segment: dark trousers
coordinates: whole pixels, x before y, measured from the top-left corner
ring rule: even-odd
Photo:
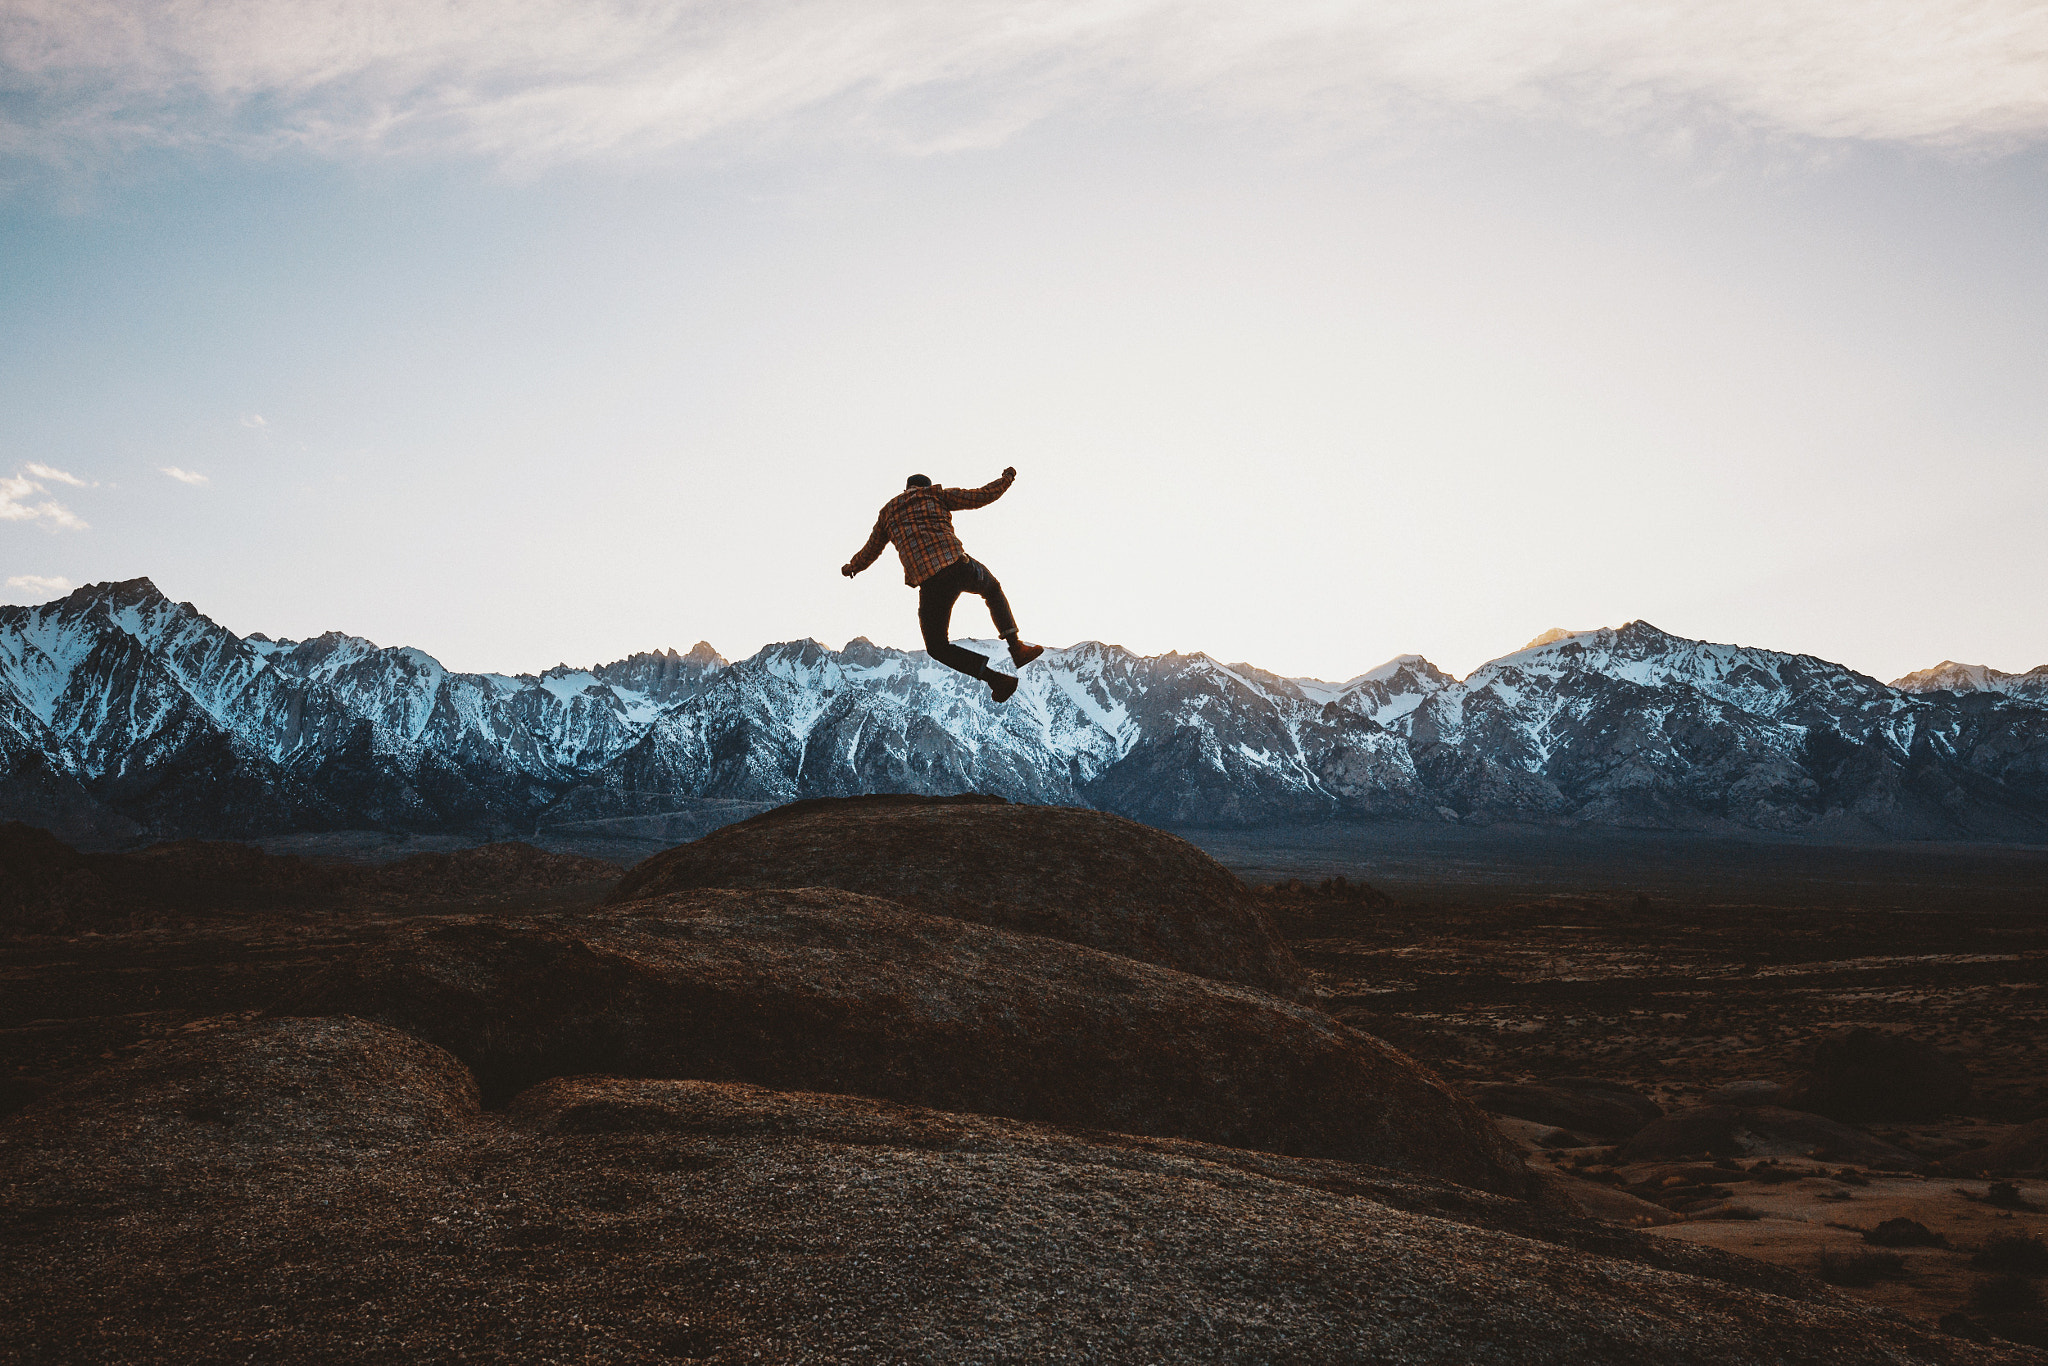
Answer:
[[[1000,635],[1014,637],[1018,629],[999,581],[981,564],[968,556],[951,564],[919,585],[919,620],[926,649],[932,658],[957,671],[982,679],[989,675],[988,657],[950,643],[950,619],[956,601],[964,592],[983,596]]]

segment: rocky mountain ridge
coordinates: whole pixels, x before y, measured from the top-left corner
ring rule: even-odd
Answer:
[[[1944,691],[1957,693],[1990,692],[2028,699],[2048,705],[2048,665],[2041,665],[2020,674],[2009,673],[1982,665],[1974,665],[1945,660],[1932,668],[1910,673],[1894,681],[1892,686],[1902,691],[1917,693]]]
[[[1045,653],[1007,706],[924,656],[853,640],[842,650],[789,641],[729,663],[706,644],[529,676],[452,673],[427,654],[332,632],[303,642],[238,636],[140,579],[89,586],[41,607],[0,607],[0,813],[81,837],[242,836],[329,829],[452,831],[487,837],[581,829],[711,807],[734,814],[803,798],[874,792],[995,792],[1017,801],[1095,807],[1157,825],[1251,825],[1336,819],[1509,820],[1911,837],[2048,837],[2048,707],[2016,691],[1908,691],[1814,657],[1676,638],[1646,623],[1545,637],[1458,680],[1413,654],[1338,683],[1288,678],[1196,653],[1147,657],[1095,641]]]

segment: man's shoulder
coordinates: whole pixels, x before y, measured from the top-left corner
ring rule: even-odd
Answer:
[[[887,516],[901,512],[918,503],[933,497],[942,492],[939,486],[933,485],[906,490],[892,498],[882,509],[882,515]]]

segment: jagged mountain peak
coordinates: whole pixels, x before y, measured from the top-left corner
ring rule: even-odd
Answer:
[[[663,707],[674,705],[706,685],[706,681],[729,668],[729,663],[702,641],[687,654],[670,649],[637,653],[623,659],[592,667],[589,673],[619,693],[634,718],[650,716]]]
[[[1342,686],[1347,690],[1369,683],[1391,683],[1405,674],[1415,679],[1438,685],[1450,684],[1456,681],[1453,676],[1440,669],[1422,655],[1413,653],[1398,655],[1382,664],[1353,677]]]
[[[2048,665],[2042,665],[2023,673],[2010,673],[1986,666],[1945,660],[1937,666],[1907,674],[1890,685],[1903,692],[1921,694],[1943,691],[1960,694],[1977,693],[1997,693],[2029,701],[2048,702]]]
[[[767,671],[785,679],[806,678],[843,660],[843,656],[814,637],[765,644],[757,653],[738,663],[734,668],[751,671]]]
[[[190,601],[173,602],[146,576],[128,580],[101,582],[85,585],[29,611],[46,611],[52,609],[72,613],[101,611],[133,632],[134,624],[147,620],[162,623],[173,616],[195,619],[221,630]]]
[[[1366,815],[1427,819],[1544,819],[1802,829],[1837,820],[1893,831],[2048,834],[2048,668],[1995,678],[2007,696],[1902,692],[1815,657],[1678,638],[1645,621],[1560,635],[1483,666],[1462,683],[1417,654],[1403,654],[1340,685],[1287,677],[1197,651],[1147,656],[1095,640],[1044,652],[1007,705],[923,655],[856,638],[835,652],[813,638],[779,642],[733,664],[707,644],[650,651],[584,670],[560,663],[537,676],[450,673],[425,653],[331,631],[302,643],[234,635],[136,579],[0,617],[0,799],[29,762],[83,785],[72,798],[160,831],[259,833],[290,828],[523,829],[563,823],[673,818],[697,801],[750,804],[863,791],[994,791],[1026,801],[1095,806],[1157,823],[1237,824]],[[1000,661],[1000,641],[964,642]],[[2043,686],[2041,701],[2018,692],[2028,678]]]
[[[1487,662],[1473,674],[1509,667],[1536,667],[1609,670],[1623,663],[1635,664],[1667,659],[1679,667],[1693,668],[1707,661],[1721,661],[1732,667],[1736,661],[1780,661],[1809,660],[1813,657],[1755,647],[1698,640],[1673,634],[1645,620],[1635,618],[1617,627],[1603,627],[1571,632],[1545,632],[1543,637],[1515,652]]]
[[[175,615],[207,620],[191,602],[173,602],[146,576],[129,580],[100,582],[81,586],[64,596],[26,610],[74,617],[83,614],[105,614],[109,620],[131,625],[144,619],[163,620]]]
[[[267,646],[252,644],[253,638],[245,639],[244,644],[270,660],[272,664],[296,676],[306,677],[326,674],[365,659],[385,655],[387,650],[367,638],[357,637],[335,629],[296,642],[280,640]]]
[[[1222,666],[1235,675],[1243,679],[1255,681],[1263,686],[1293,688],[1293,682],[1289,679],[1244,661],[1238,661]]]
[[[369,651],[377,651],[385,648],[370,639],[331,629],[299,642],[303,646],[316,646],[328,650],[344,646],[350,646]]]
[[[1551,629],[1504,659],[1543,652],[1562,658],[1596,651],[1614,651],[1637,655],[1660,652],[1675,647],[1705,644],[1672,634],[1643,619],[1632,619],[1617,627],[1600,627],[1578,630]]]
[[[1543,631],[1523,645],[1520,652],[1538,648],[1573,636],[1591,633],[1587,630],[1554,627]]]
[[[1964,664],[1950,659],[1930,668],[1909,673],[1894,681],[1891,686],[1907,692],[1922,692],[1938,690],[1961,692],[1996,690],[1997,685],[2015,676],[1982,664]]]
[[[891,656],[892,652],[878,646],[863,635],[848,641],[839,653],[848,661],[862,668],[873,668]]]
[[[81,586],[67,595],[68,600],[83,602],[104,601],[123,604],[138,604],[156,601],[169,602],[150,578],[145,576],[123,581],[105,581]]]

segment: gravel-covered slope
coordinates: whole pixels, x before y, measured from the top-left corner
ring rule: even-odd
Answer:
[[[46,1362],[540,1360],[631,1362],[1347,1361],[1578,1366],[1983,1363],[2038,1359],[1933,1334],[1780,1270],[1365,1167],[1029,1125],[848,1098],[715,1083],[576,1079],[545,1083],[501,1115],[477,1112],[455,1059],[380,1026],[339,1018],[200,1028],[45,1099],[0,1127],[0,1206],[10,1253],[0,1264],[0,1354]]]
[[[1074,808],[1014,805],[989,797],[870,796],[796,802],[656,855],[633,868],[611,896],[615,903],[705,888],[833,887],[889,899],[916,911],[1056,938],[1202,976],[1248,985],[1299,999],[1310,995],[1307,976],[1289,954],[1254,897],[1234,874],[1187,841],[1113,815]]]

